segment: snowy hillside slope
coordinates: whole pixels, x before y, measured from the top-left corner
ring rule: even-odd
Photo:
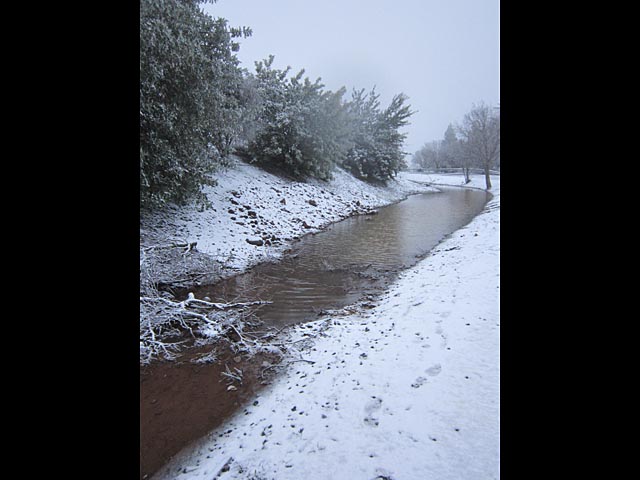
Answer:
[[[337,169],[331,182],[312,180],[305,183],[284,179],[235,158],[232,167],[217,176],[218,186],[205,188],[205,192],[212,205],[211,209],[201,211],[195,204],[182,207],[172,206],[155,213],[142,215],[140,225],[141,248],[170,241],[189,243],[196,242],[198,251],[211,255],[231,274],[241,271],[259,262],[278,258],[295,239],[307,233],[316,232],[330,224],[354,214],[361,213],[401,200],[410,194],[433,190],[426,186],[415,183],[401,173],[385,187],[374,186],[358,180],[343,170]]]

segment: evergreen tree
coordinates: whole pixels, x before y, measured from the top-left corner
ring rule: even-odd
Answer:
[[[170,201],[182,203],[194,198],[202,199],[201,186],[215,182],[211,174],[229,153],[234,138],[238,135],[242,109],[242,77],[234,51],[239,47],[231,38],[252,33],[247,29],[230,29],[225,19],[214,19],[200,10],[198,0],[140,0],[140,175],[141,207],[157,206]]]
[[[460,143],[456,135],[455,129],[453,125],[450,123],[445,131],[443,140],[441,142],[440,160],[441,167],[456,167],[460,165]]]
[[[406,134],[400,133],[399,129],[408,124],[408,118],[414,113],[410,111],[410,106],[405,104],[407,97],[401,94],[394,96],[390,105],[386,109],[381,111],[379,97],[374,88],[370,93],[366,94],[364,89],[352,92],[352,101],[347,105],[353,126],[352,138],[353,146],[347,154],[343,164],[355,177],[371,182],[384,182],[395,177],[397,173],[403,166],[405,153],[401,150]]]
[[[346,131],[346,117],[342,101],[345,90],[341,89],[337,92],[325,91],[319,78],[313,83],[306,77],[303,81],[304,69],[293,77],[288,79],[290,68],[279,70],[272,67],[274,57],[270,56],[267,60],[256,62],[256,83],[261,105],[256,135],[248,144],[246,151],[253,160],[263,165],[275,167],[297,178],[314,177],[321,179],[329,179],[334,165],[344,156],[348,146],[348,135]]]

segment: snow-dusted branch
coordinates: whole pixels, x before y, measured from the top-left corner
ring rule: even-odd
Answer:
[[[283,363],[272,365],[268,365],[261,370],[260,374],[260,378],[265,378],[265,374],[269,373],[271,370],[280,369],[285,369],[291,365],[295,363],[302,362],[308,363],[312,365],[317,362],[301,358],[299,359],[293,359]]]
[[[154,245],[147,247],[145,247],[141,250],[146,253],[157,250],[167,249],[174,248],[185,248],[185,251],[182,253],[188,253],[197,246],[197,242],[175,242],[170,244],[162,245]]]
[[[236,373],[231,372],[231,371],[228,366],[229,365],[225,365],[225,372],[221,372],[223,376],[227,377],[228,378],[233,381],[236,381],[242,384],[243,376],[244,375],[242,371],[237,368],[233,367]]]
[[[242,345],[247,347],[247,340],[241,332],[246,309],[270,303],[265,301],[225,303],[219,303],[196,299],[191,292],[186,300],[176,301],[159,296],[140,296],[140,358],[142,363],[147,363],[155,357],[162,357],[166,359],[174,359],[184,341],[176,342],[169,342],[167,338],[174,337],[180,338],[187,335],[196,340],[203,339],[211,341],[224,337],[228,332],[232,332],[238,336]]]
[[[216,303],[198,299],[194,297],[193,293],[189,293],[187,299],[177,302],[161,297],[150,297],[140,296],[140,302],[159,302],[178,309],[185,310],[188,308],[198,308],[222,310],[241,308],[252,306],[263,305],[273,303],[266,301],[240,302],[232,303]]]

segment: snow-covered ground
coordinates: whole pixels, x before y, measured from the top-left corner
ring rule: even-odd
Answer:
[[[179,454],[153,478],[160,479],[418,479],[446,480],[499,478],[500,358],[500,176],[492,177],[494,197],[478,217],[437,246],[432,253],[414,267],[404,272],[372,310],[337,314],[298,327],[289,333],[291,342],[306,339],[309,344],[289,359],[289,369],[226,423]],[[423,180],[442,184],[461,185],[461,176],[404,174],[402,181]],[[478,175],[469,186],[483,188],[484,179]]]
[[[417,184],[402,173],[385,187],[377,187],[358,180],[339,168],[330,182],[311,180],[305,183],[286,180],[235,158],[233,167],[217,174],[218,186],[205,188],[205,192],[213,208],[202,210],[196,206],[168,207],[157,213],[141,216],[140,233],[141,247],[177,241],[188,243],[197,242],[197,250],[214,257],[226,271],[223,275],[232,275],[262,261],[280,257],[293,240],[307,233],[316,232],[333,223],[356,213],[363,213],[405,198],[410,194],[432,190],[428,187]]]

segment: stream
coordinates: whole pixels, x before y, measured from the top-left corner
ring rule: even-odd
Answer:
[[[448,187],[439,192],[414,195],[403,201],[380,209],[378,214],[352,217],[332,225],[322,232],[302,238],[281,261],[261,264],[244,273],[211,286],[204,286],[189,290],[198,298],[208,297],[215,302],[265,300],[274,303],[260,308],[258,315],[269,326],[280,327],[315,319],[322,310],[338,308],[355,302],[360,298],[376,291],[395,274],[414,265],[444,238],[471,221],[484,207],[490,194],[481,190]],[[188,292],[183,292],[182,301]]]
[[[382,291],[401,271],[414,265],[446,237],[467,224],[482,211],[491,195],[483,190],[439,186],[439,192],[413,195],[403,201],[379,209],[377,214],[352,217],[333,224],[323,231],[303,237],[277,262],[260,264],[246,272],[211,286],[204,286],[177,293],[179,299],[186,298],[187,292],[193,292],[196,298],[208,298],[216,302],[265,300],[273,302],[260,308],[255,314],[269,327],[281,327],[316,319],[325,310],[340,308]],[[258,381],[247,380],[237,391],[229,392],[221,378],[225,363],[234,364],[230,356],[211,364],[160,362],[140,368],[140,479],[148,478],[184,446],[211,431],[234,413],[261,388]],[[249,373],[261,359],[256,359],[253,364],[247,362],[236,365]],[[246,379],[252,378],[247,372]]]

